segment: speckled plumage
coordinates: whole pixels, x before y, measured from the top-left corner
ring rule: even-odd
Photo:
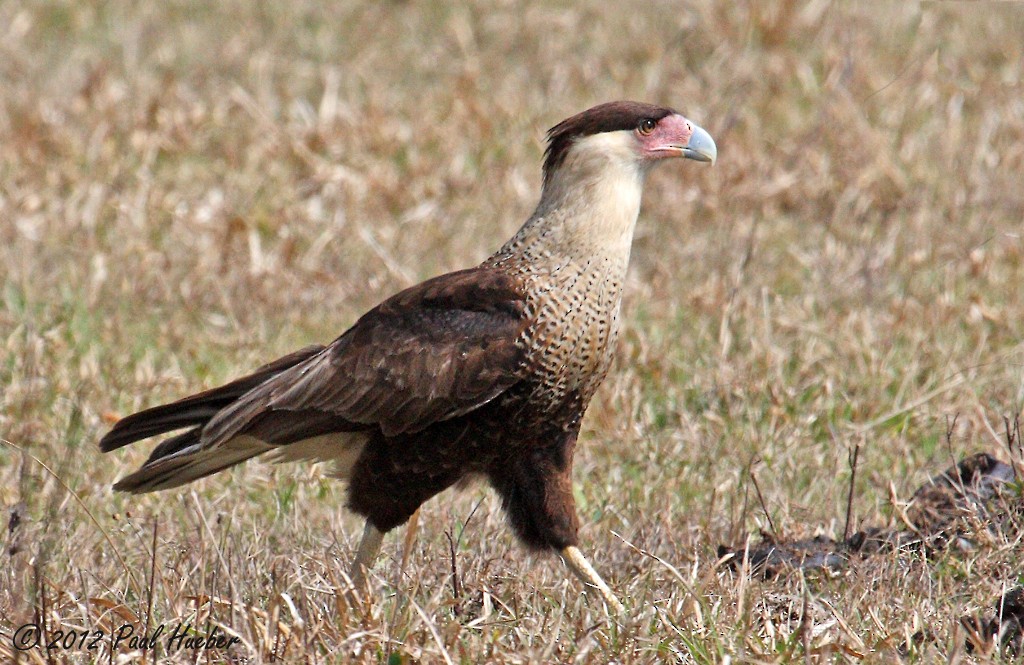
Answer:
[[[437,277],[398,293],[371,310],[331,344],[299,351],[225,386],[124,418],[100,443],[104,452],[166,431],[187,430],[159,444],[142,468],[117,483],[117,490],[141,492],[172,488],[267,452],[277,460],[313,459],[334,463],[333,473],[348,481],[348,506],[383,533],[405,522],[425,500],[472,474],[486,477],[500,495],[516,534],[530,547],[564,549],[576,544],[578,526],[571,485],[572,459],[583,413],[609,369],[618,331],[621,296],[645,174],[651,163],[666,156],[684,156],[694,127],[669,109],[630,102],[602,105],[560,123],[549,132],[542,197],[535,211],[515,236],[479,266]]]

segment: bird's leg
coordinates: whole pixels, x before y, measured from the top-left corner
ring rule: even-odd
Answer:
[[[578,431],[577,427],[562,433],[548,445],[533,448],[530,455],[494,469],[490,474],[492,484],[501,496],[513,529],[524,542],[539,548],[550,547],[559,552],[564,562],[585,584],[595,587],[601,594],[609,606],[619,613],[624,612],[624,608],[611,590],[574,543],[578,542],[578,519],[576,514],[571,477],[572,459]]]
[[[415,542],[419,518],[419,508],[412,515],[409,520],[404,539],[402,555],[400,565],[400,574],[404,573],[411,550]]]
[[[625,609],[611,590],[579,549],[575,546],[567,546],[561,552],[561,556],[570,569],[586,584],[597,588],[608,604],[618,613],[623,613]]]
[[[373,564],[381,548],[383,533],[376,528],[368,519],[365,524],[363,535],[351,566],[349,576],[353,586],[353,591],[361,590],[365,582],[365,573]]]

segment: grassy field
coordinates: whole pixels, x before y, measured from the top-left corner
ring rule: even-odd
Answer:
[[[52,631],[164,630],[158,655],[169,662],[901,662],[997,658],[966,650],[959,616],[991,608],[1005,589],[1021,581],[1024,544],[1012,534],[989,538],[969,552],[893,553],[854,563],[840,573],[763,579],[716,566],[718,545],[739,547],[762,530],[789,537],[843,536],[852,449],[861,447],[853,493],[853,527],[897,522],[915,488],[956,459],[982,449],[1010,461],[1002,420],[1020,415],[1024,401],[1024,238],[1024,11],[1018,3],[647,2],[611,10],[599,2],[534,5],[500,0],[457,9],[438,2],[242,3],[0,2],[0,488],[6,523],[0,562],[0,658],[28,662],[125,662],[142,654],[124,645],[14,651],[11,634],[24,623],[44,621]],[[342,579],[362,526],[344,511],[344,489],[317,466],[252,463],[180,490],[133,498],[112,493],[110,484],[146,459],[146,445],[102,457],[95,443],[117,417],[227,380],[298,346],[329,341],[384,296],[434,274],[475,264],[516,230],[537,201],[544,130],[571,113],[614,98],[674,105],[716,137],[720,161],[713,169],[677,161],[649,178],[627,287],[617,364],[588,414],[575,462],[582,545],[629,611],[617,621],[553,558],[530,555],[515,544],[492,493],[482,485],[445,493],[424,507],[415,539],[390,534],[371,582],[375,602],[349,611],[341,599]],[[165,651],[166,638],[179,622],[240,638],[232,649]]]

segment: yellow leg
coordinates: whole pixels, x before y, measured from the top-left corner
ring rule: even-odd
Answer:
[[[411,550],[415,542],[415,538],[418,526],[419,516],[419,509],[417,509],[410,518],[407,525],[404,539],[402,555],[400,566],[400,571],[404,573]]]
[[[349,576],[353,586],[354,590],[361,590],[365,583],[365,574],[372,566],[381,548],[383,533],[376,529],[368,520],[365,525],[363,535],[355,557],[352,563]]]
[[[586,584],[597,588],[609,606],[619,613],[624,613],[625,609],[607,585],[578,548],[574,546],[568,546],[561,551],[561,556],[570,569]]]

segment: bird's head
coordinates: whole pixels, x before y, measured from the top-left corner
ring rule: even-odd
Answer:
[[[592,256],[596,253],[609,257],[614,256],[624,271],[627,263],[634,230],[639,214],[645,175],[653,165],[675,156],[713,163],[717,155],[715,143],[707,132],[671,109],[638,102],[620,101],[602,104],[564,120],[549,130],[543,170],[543,186],[539,203],[530,219],[505,248],[509,251],[529,245],[535,238],[549,244],[557,244],[562,255]]]
[[[717,155],[715,143],[707,132],[671,109],[638,102],[618,101],[599,105],[566,119],[549,130],[544,165],[544,179],[547,184],[560,168],[577,166],[583,169],[593,167],[602,168],[610,159],[643,173],[654,164],[668,158],[680,157],[713,163]]]

